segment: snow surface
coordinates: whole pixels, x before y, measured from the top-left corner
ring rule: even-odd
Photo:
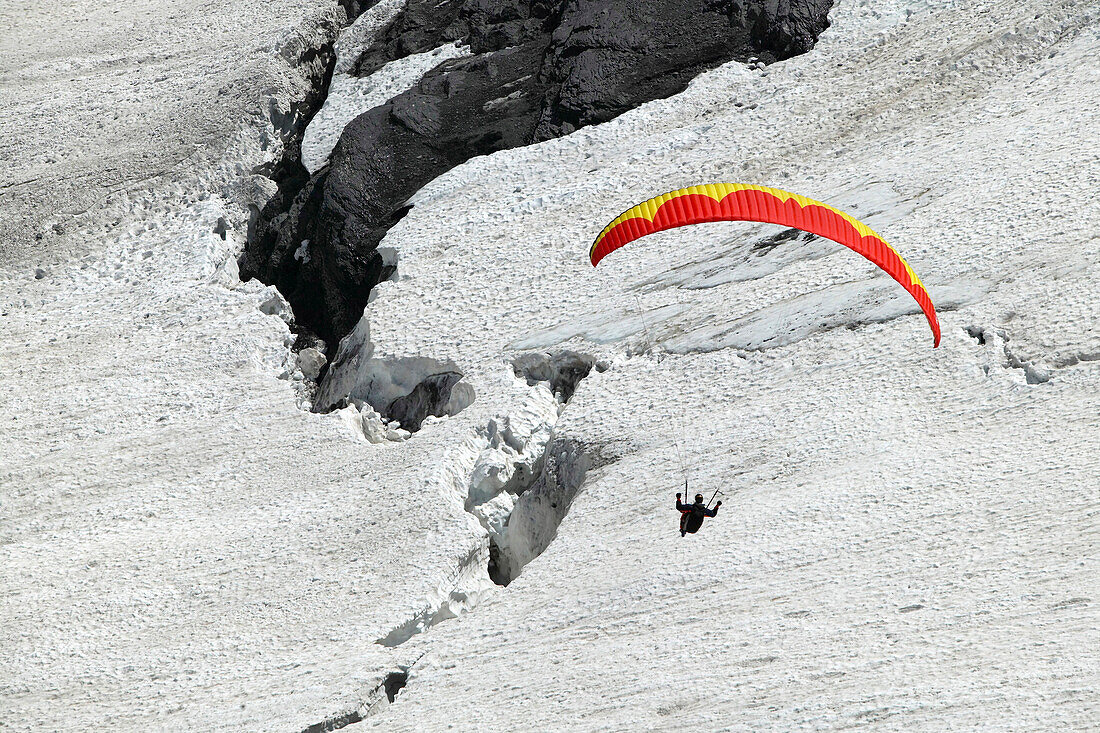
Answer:
[[[88,231],[90,256],[36,275],[25,265],[3,271],[0,370],[7,407],[0,426],[0,706],[12,729],[299,730],[330,719],[378,730],[1094,729],[1100,725],[1098,584],[1100,285],[1100,139],[1100,7],[1093,2],[842,2],[814,52],[758,71],[733,62],[698,79],[682,94],[561,140],[470,161],[425,188],[384,244],[399,253],[398,278],[379,287],[352,348],[384,363],[454,363],[475,400],[404,440],[369,412],[316,415],[302,409],[313,396],[295,365],[285,305],[271,289],[235,278],[253,166],[279,152],[257,118],[227,142],[226,155],[137,200],[109,239]],[[708,180],[739,180],[785,187],[862,215],[908,259],[940,304],[944,343],[934,351],[925,321],[865,260],[819,240],[764,245],[775,229],[722,223],[656,234],[590,268],[585,253],[594,234],[619,211],[652,194]],[[564,496],[530,480],[550,464],[579,489],[552,542],[504,589],[488,580],[489,537],[511,505]],[[532,349],[578,351],[603,359],[566,405],[514,373],[513,359]],[[687,473],[692,491],[725,491],[723,510],[694,537],[679,538],[672,502]],[[386,675],[408,669],[408,685],[386,706]],[[531,538],[553,528],[545,513],[516,509],[516,525],[540,516]],[[226,241],[214,233],[219,217],[232,223]]]
[[[0,128],[0,262],[5,266],[46,266],[100,252],[136,218],[157,215],[143,206],[184,200],[180,184],[238,156],[233,164],[247,163],[233,147],[237,132],[304,94],[303,79],[288,67],[287,59],[342,23],[345,12],[330,0],[228,0],[179,2],[175,0],[69,0],[59,3],[36,0],[6,0],[0,4]],[[246,181],[240,170],[231,185],[242,186]]]

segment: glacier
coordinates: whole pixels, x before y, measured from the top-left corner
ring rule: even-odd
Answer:
[[[438,364],[461,373],[462,399],[407,433],[362,399],[325,414],[309,411],[319,393],[299,363],[290,308],[274,288],[238,277],[249,217],[274,191],[259,170],[276,162],[288,137],[276,127],[312,85],[308,48],[331,47],[348,17],[340,4],[226,2],[178,9],[183,36],[158,37],[159,23],[128,7],[88,40],[78,30],[106,13],[94,2],[73,3],[43,31],[37,2],[22,0],[0,14],[38,47],[24,59],[5,49],[0,91],[19,114],[3,123],[11,164],[0,180],[0,208],[8,228],[41,226],[41,239],[12,237],[0,252],[0,377],[6,397],[0,427],[0,700],[5,724],[19,730],[610,730],[1090,730],[1100,725],[1096,474],[1100,468],[1100,237],[1100,139],[1100,4],[1085,2],[958,0],[841,0],[813,51],[772,65],[731,62],[697,77],[684,92],[558,139],[468,160],[422,188],[383,242],[397,262],[340,348],[367,355],[388,385],[420,383]],[[869,262],[820,240],[763,245],[775,228],[721,223],[655,234],[590,267],[586,248],[604,223],[645,196],[708,180],[737,180],[791,189],[867,218],[919,272],[942,310],[943,344],[933,351],[923,318]],[[692,493],[723,491],[723,510],[695,536],[680,538],[673,501],[686,482]],[[125,160],[122,188],[107,173],[58,189],[99,200],[68,209],[53,190],[23,197],[38,177],[106,168]],[[579,353],[596,364],[564,399],[547,372],[523,368],[532,354],[549,362]],[[148,137],[131,146],[94,126],[114,108]],[[225,48],[173,57],[164,43],[212,44],[199,30],[211,12]],[[170,80],[143,99],[124,81],[163,72]],[[317,164],[340,109],[307,136]],[[36,94],[51,102],[35,123],[25,111]],[[382,69],[381,84],[404,83],[405,67]]]

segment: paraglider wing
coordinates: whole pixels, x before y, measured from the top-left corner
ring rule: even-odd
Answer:
[[[826,238],[848,247],[866,258],[888,274],[911,294],[925,314],[934,336],[935,346],[939,346],[940,330],[934,306],[924,286],[905,260],[873,230],[849,215],[824,203],[779,189],[746,184],[719,183],[687,187],[649,199],[623,213],[606,226],[591,246],[590,257],[593,266],[597,265],[606,255],[632,241],[649,234],[691,224],[722,221],[748,221],[772,223],[803,230]]]

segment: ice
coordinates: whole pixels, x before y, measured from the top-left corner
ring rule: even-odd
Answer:
[[[1089,196],[1099,182],[1097,9],[1079,4],[880,0],[839,4],[813,52],[760,70],[735,62],[701,76],[683,93],[559,140],[472,160],[425,187],[384,242],[401,275],[379,288],[330,370],[324,415],[308,411],[286,302],[260,283],[238,283],[232,272],[252,206],[262,206],[273,187],[251,173],[280,153],[266,95],[292,100],[303,84],[292,70],[254,66],[279,47],[271,24],[211,23],[186,6],[187,44],[214,32],[244,65],[179,66],[176,41],[160,40],[169,59],[37,42],[2,58],[20,95],[38,75],[50,82],[42,119],[5,121],[15,170],[41,173],[24,138],[39,127],[91,126],[113,100],[136,151],[149,151],[156,178],[115,191],[99,226],[50,209],[43,248],[65,236],[80,245],[71,257],[6,260],[0,276],[0,382],[5,399],[0,431],[0,687],[5,725],[40,730],[304,730],[333,721],[381,731],[500,730],[1095,729],[1098,721],[1096,495],[1100,210]],[[928,284],[944,329],[938,350],[911,298],[864,260],[837,245],[734,222],[674,230],[633,243],[592,269],[586,249],[607,220],[649,195],[708,180],[739,180],[788,188],[866,217]],[[145,115],[164,105],[175,114],[230,87],[264,103],[223,116],[241,129],[216,136],[224,150],[166,157],[212,133],[189,116],[187,137]],[[582,353],[596,364],[566,403],[516,370],[532,353]],[[412,433],[384,411],[442,373],[462,374],[446,404]],[[41,144],[75,178],[110,167],[118,151],[96,136],[91,144]],[[673,494],[724,491],[723,511],[692,538],[679,537]],[[80,11],[107,23],[101,8],[56,8],[57,39],[71,39]],[[161,62],[180,79],[118,91]],[[26,215],[3,191],[5,221]]]

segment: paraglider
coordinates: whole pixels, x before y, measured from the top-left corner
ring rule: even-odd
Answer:
[[[682,226],[716,221],[749,221],[771,223],[795,228],[821,236],[843,245],[862,255],[888,274],[912,295],[925,315],[934,336],[934,346],[938,346],[941,334],[934,306],[923,284],[905,260],[873,230],[853,217],[824,203],[779,189],[747,184],[719,183],[687,187],[649,199],[631,208],[611,221],[601,232],[590,248],[590,261],[594,267],[608,254],[637,239],[653,233]]]
[[[681,538],[688,533],[696,534],[699,530],[705,517],[715,517],[723,501],[718,501],[712,510],[707,504],[703,504],[703,494],[695,494],[694,504],[685,504],[681,502],[682,493],[676,493],[676,509],[681,512],[680,527]]]

